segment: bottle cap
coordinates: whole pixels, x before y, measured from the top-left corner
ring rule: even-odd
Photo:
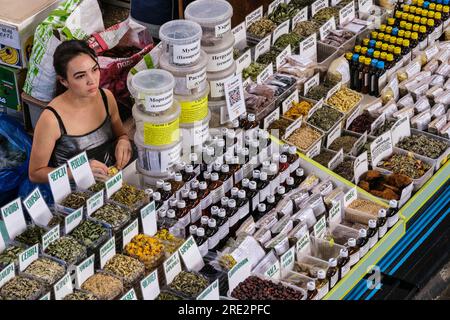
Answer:
[[[221,163],[215,162],[213,166],[213,170],[217,172],[220,172],[221,170],[221,165],[222,167]]]
[[[177,202],[177,208],[182,209],[186,207],[186,202],[183,200],[181,200]]]
[[[197,228],[197,229],[196,233],[198,237],[204,237],[205,233],[205,232],[204,228],[201,227]]]
[[[407,23],[405,27],[406,30],[411,30],[412,28],[412,24],[411,23]]]
[[[412,34],[411,31],[406,31],[404,34],[404,38],[409,39],[410,38]]]
[[[261,172],[260,176],[260,180],[262,181],[266,181],[268,177],[266,172]]]
[[[395,26],[392,30],[391,34],[394,36],[397,36],[399,32],[399,29],[396,27]]]
[[[413,22],[416,23],[420,23],[421,19],[419,16],[415,16]]]
[[[439,0],[437,6],[436,4],[436,9],[438,12],[442,12],[443,8],[442,4],[441,3],[443,2],[439,3]]]
[[[386,57],[386,58],[388,62],[391,62],[395,59],[394,58],[393,54],[388,54]]]
[[[425,1],[423,5],[424,8],[429,8],[430,3],[431,2]]]
[[[395,45],[392,44],[388,46],[388,52],[393,53],[395,48]]]
[[[358,54],[354,54],[352,59],[354,62],[358,62],[359,60],[359,55]]]
[[[190,186],[191,184],[191,189],[194,189],[195,190],[199,188],[199,184],[200,182],[196,179],[195,179],[191,181]]]
[[[422,33],[426,33],[426,27],[424,26],[420,26],[419,32],[420,31]]]
[[[226,216],[226,212],[225,209],[220,209],[218,213],[218,217],[223,218],[227,217]]]
[[[260,176],[261,172],[258,170],[253,170],[252,174],[252,178],[255,179],[255,180],[260,178]]]
[[[313,281],[309,281],[307,284],[307,290],[310,291],[314,291],[316,289],[315,282]]]
[[[261,212],[265,212],[266,210],[266,206],[263,202],[262,204],[258,204],[258,211]]]
[[[153,200],[156,201],[160,201],[161,199],[161,194],[158,192],[154,192],[152,196]]]
[[[434,3],[430,3],[429,5],[429,9],[434,10],[436,9],[436,4]]]
[[[365,59],[365,58],[362,54],[359,58],[359,63],[364,63]]]
[[[383,40],[385,43],[389,43],[391,38],[391,36],[389,35],[385,35]]]
[[[435,24],[433,19],[428,19],[427,24],[429,27],[434,27]]]
[[[330,258],[328,261],[329,267],[336,267],[337,265],[337,260],[334,258]]]
[[[408,13],[403,13],[402,16],[402,20],[405,21],[408,19]]]
[[[394,25],[395,23],[395,18],[389,18],[387,19],[388,25]]]
[[[182,199],[184,199],[188,197],[189,195],[189,190],[185,189],[183,189],[180,191]]]
[[[340,257],[346,258],[347,256],[348,258],[348,250],[344,248],[345,249],[340,249]]]
[[[270,195],[268,196],[267,197],[267,202],[271,204],[275,203],[275,197],[274,195]]]
[[[346,59],[348,60],[352,60],[353,56],[354,55],[350,52],[347,52],[345,55]]]
[[[199,183],[199,189],[202,190],[206,190],[207,188],[207,183],[204,181],[203,181]]]
[[[196,200],[197,198],[197,192],[195,191],[190,191],[189,194],[189,199],[192,200]]]
[[[219,176],[217,172],[215,172],[211,174],[211,180],[213,181],[217,181],[219,180]]]
[[[234,127],[235,129],[240,127],[239,122],[238,118],[237,120],[236,118],[235,120],[233,120],[232,125],[233,129]]]
[[[326,273],[325,271],[321,269],[322,270],[318,270],[317,275],[318,279],[321,279],[322,280],[326,278]]]
[[[238,194],[238,198],[241,199],[245,199],[246,197],[246,191],[244,190],[239,190]]]
[[[176,169],[179,171],[183,171],[185,167],[186,163],[183,161],[181,162],[176,165]]]
[[[403,13],[402,11],[396,11],[395,16],[397,19],[400,19]]]
[[[366,55],[368,48],[366,47],[362,47],[361,49],[361,53],[362,55]]]
[[[229,165],[225,164],[221,166],[221,172],[224,173],[229,173]]]
[[[378,59],[380,56],[380,51],[375,51],[374,54],[374,58]]]
[[[428,13],[428,10],[427,9],[423,9],[421,14],[423,18],[424,17],[427,17]]]
[[[280,185],[277,189],[277,194],[281,195],[285,194],[285,187],[281,186]]]
[[[171,184],[169,183],[164,183],[163,188],[163,190],[167,192],[171,191]]]
[[[296,170],[296,176],[300,177],[304,176],[304,170],[303,168],[299,168],[297,169]]]
[[[411,35],[411,39],[414,40],[418,40],[418,36],[417,32],[413,32]]]
[[[410,6],[407,4],[405,4],[402,9],[404,10],[402,11],[409,12]]]
[[[399,38],[400,37],[404,37],[405,31],[406,30],[399,30],[398,33]]]
[[[387,54],[386,52],[382,52],[380,55],[380,57],[382,60],[386,60]]]
[[[401,48],[399,47],[395,47],[394,52],[395,55],[401,55]]]
[[[280,158],[280,163],[287,163],[287,156],[285,155],[281,155]]]
[[[286,184],[290,186],[293,186],[294,184],[294,178],[290,177],[289,176],[286,180]]]
[[[420,26],[417,24],[414,25],[412,30],[414,31],[412,32],[419,32],[420,30]]]
[[[186,165],[185,170],[187,173],[192,173],[194,171],[194,167],[193,166],[189,164],[190,165]]]
[[[360,229],[359,232],[359,237],[363,238],[367,237],[367,233],[366,229]]]
[[[163,188],[164,182],[165,184],[164,180],[159,179],[159,180],[156,181],[156,188],[157,190]]]
[[[378,61],[377,59],[372,59],[371,66],[375,68],[376,68]]]
[[[410,41],[408,40],[403,40],[402,46],[403,45],[405,47],[409,47],[410,45]]]
[[[383,41],[377,41],[376,44],[376,46],[374,46],[378,49],[381,49],[383,43],[381,42]]]
[[[165,208],[160,208],[158,211],[158,215],[161,219],[162,218],[166,217],[167,211]]]
[[[402,45],[403,41],[403,38],[397,38],[397,45],[400,45],[398,46]]]
[[[400,28],[404,29],[406,25],[407,22],[405,21],[401,21],[400,24]]]
[[[276,175],[278,171],[278,167],[277,164],[272,163],[269,167],[269,171],[271,175]]]
[[[216,226],[216,220],[213,218],[212,218],[208,220],[208,227],[213,228],[217,227]]]
[[[379,28],[380,31],[383,32],[385,31],[386,27],[386,25],[385,24],[381,24]]]
[[[242,187],[247,188],[249,185],[250,180],[246,178],[244,178],[241,183],[242,183]]]
[[[436,12],[435,15],[435,19],[440,20],[442,19],[442,16],[440,12]]]
[[[356,246],[356,239],[354,238],[349,238],[348,240],[348,244],[351,248],[352,247]]]
[[[388,26],[386,29],[386,33],[391,34],[392,32],[393,27],[392,26]]]
[[[363,41],[363,45],[367,47],[369,45],[370,39],[368,38],[364,38]]]
[[[218,206],[215,205],[211,207],[210,211],[212,216],[213,216],[217,215],[220,209]]]
[[[366,58],[364,62],[366,66],[367,65],[370,65],[371,61],[371,59],[370,58]]]
[[[413,22],[415,17],[414,15],[410,14],[408,16],[408,22]]]
[[[388,49],[388,47],[389,45],[385,43],[382,45],[382,50],[385,51],[389,50]]]
[[[235,208],[236,206],[236,200],[232,199],[231,198],[228,202],[228,207],[231,208]]]
[[[189,161],[192,163],[196,163],[198,160],[198,155],[195,153],[190,153],[189,156]]]
[[[221,203],[222,207],[224,207],[228,205],[229,198],[227,197],[222,197],[221,199]]]
[[[176,214],[175,215],[175,210],[171,209],[170,209],[168,210],[167,211],[167,217],[171,219],[175,218]]]
[[[378,217],[382,218],[386,217],[386,210],[384,209],[380,209],[378,212]]]
[[[231,197],[236,197],[238,195],[239,189],[237,187],[233,187],[230,192],[231,192]]]
[[[391,43],[389,44],[395,44],[397,40],[398,39],[394,36],[391,37],[389,42]]]
[[[369,57],[373,56],[374,50],[375,49],[371,48],[369,50],[368,48],[367,54]]]
[[[378,35],[378,32],[376,31],[372,31],[371,34],[372,39],[376,39]]]
[[[257,183],[255,181],[251,181],[249,184],[249,189],[252,190],[256,190],[257,188]]]
[[[389,207],[392,208],[397,208],[398,206],[398,202],[395,200],[390,200],[389,203]]]
[[[376,228],[377,223],[376,220],[372,219],[371,218],[368,222],[369,229],[370,228]]]
[[[248,113],[247,119],[248,121],[253,122],[256,120],[256,115],[252,113],[250,113],[249,115]]]
[[[169,207],[172,208],[177,206],[177,203],[178,201],[175,197],[174,199],[170,199],[169,202]]]
[[[192,224],[189,228],[189,231],[190,235],[196,235],[197,230],[197,226],[193,225]]]
[[[450,9],[446,4],[444,7],[443,5],[443,12],[445,13],[449,13]]]

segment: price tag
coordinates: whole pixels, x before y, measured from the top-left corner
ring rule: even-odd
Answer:
[[[338,84],[328,91],[326,98],[326,101],[331,97],[338,91],[341,89],[341,83],[338,83]]]
[[[73,293],[73,288],[72,281],[70,275],[70,273],[66,273],[64,277],[55,284],[53,288],[55,296],[55,300],[63,300],[66,295]]]
[[[50,210],[42,196],[41,192],[40,192],[39,188],[36,188],[23,202],[28,212],[35,223],[46,226],[49,223],[53,216]]]
[[[192,271],[190,270],[198,271],[204,267],[204,262],[194,238],[191,235],[179,249],[178,251],[188,271]]]
[[[316,60],[314,59],[317,55],[317,33],[316,35],[315,33],[310,36],[304,40],[300,42],[299,47],[299,54],[305,59],[309,59]]]
[[[269,51],[270,50],[271,42],[271,36],[269,33],[269,35],[262,39],[255,47],[255,61],[257,61],[260,55],[261,55]]]
[[[153,200],[152,202],[148,204],[148,205],[141,209],[141,218],[143,229],[143,233],[149,236],[153,236],[156,234],[157,230],[157,220],[155,207],[155,203]]]
[[[243,84],[242,83],[242,77],[239,75],[237,75],[224,82],[225,95],[226,99],[228,115],[229,120],[232,121],[240,116],[246,112]]]
[[[320,35],[320,40],[325,40],[328,35],[331,31],[332,30],[336,30],[336,22],[334,17],[333,17],[327,21],[324,25],[320,27],[319,31]]]
[[[0,25],[0,43],[4,46],[9,47],[20,50],[21,48],[20,38],[18,29],[12,27],[7,25],[1,24]]]
[[[104,204],[104,189],[101,190],[101,191],[95,194],[87,200],[87,214],[89,217],[97,210],[101,208]]]
[[[137,300],[136,293],[134,289],[132,289],[128,291],[125,295],[120,298],[120,300],[128,300],[132,301],[133,300]]]
[[[343,162],[344,158],[343,148],[341,148],[339,152],[329,161],[327,166],[330,170],[334,170],[337,166]]]
[[[95,184],[95,180],[89,162],[86,152],[84,152],[68,160],[69,167],[71,171],[76,184],[79,188],[83,189],[87,189],[91,186]]]
[[[283,65],[286,63],[286,57],[290,56],[292,53],[291,49],[291,45],[289,44],[276,58],[276,68],[277,70]]]
[[[67,165],[64,165],[54,170],[48,174],[49,182],[53,197],[56,203],[60,203],[66,197],[71,193],[71,189],[67,169]]]
[[[356,187],[354,187],[347,192],[344,197],[344,207],[347,208],[353,201],[357,199],[357,192]]]
[[[246,29],[247,29],[255,22],[259,20],[263,17],[263,6],[261,6],[255,10],[248,15],[246,17],[245,21],[246,25]]]
[[[296,244],[296,249],[297,257],[303,255],[310,254],[310,237],[308,232],[307,232],[299,239],[298,240]]]
[[[60,238],[60,227],[61,226],[57,225],[49,231],[42,236],[42,243],[43,251],[45,251],[50,244]]]
[[[146,277],[140,282],[141,292],[142,292],[143,300],[154,300],[158,297],[160,293],[160,289],[158,277],[158,270],[156,269]]]
[[[318,109],[322,108],[323,104],[323,99],[321,99],[315,106],[308,111],[307,119],[311,118]]]
[[[328,149],[333,142],[335,140],[341,136],[342,126],[342,122],[340,122],[329,134],[327,138],[327,142],[326,146]]]
[[[367,141],[367,132],[365,132],[354,144],[352,148],[351,152],[353,156],[358,156],[359,153],[362,148],[363,148]]]
[[[287,138],[291,135],[292,135],[294,131],[301,127],[302,123],[302,117],[301,115],[298,119],[293,122],[290,126],[286,128],[285,132],[285,136],[283,137]]]
[[[243,281],[250,276],[251,272],[251,264],[248,258],[244,258],[244,259],[237,263],[228,273],[228,278],[229,290],[231,293],[234,289],[236,287]]]
[[[320,154],[321,147],[322,143],[322,139],[321,139],[315,143],[308,151],[306,154],[307,157],[311,159]]]
[[[325,215],[313,226],[314,235],[316,238],[320,238],[324,236],[326,232],[326,220]]]
[[[15,277],[15,268],[14,263],[12,263],[8,265],[0,272],[0,288],[9,281],[13,278]]]
[[[395,145],[402,139],[411,135],[411,131],[409,118],[410,117],[406,116],[395,122],[391,129],[392,139],[392,144]]]
[[[234,28],[231,31],[235,39],[235,44],[238,44],[242,42],[247,43],[246,28],[245,22],[242,22]]]
[[[95,256],[94,254],[82,262],[77,266],[76,267],[75,280],[76,278],[76,287],[77,289],[81,289],[82,284],[90,277],[95,274],[94,273],[94,262]]]
[[[217,279],[209,286],[198,296],[196,300],[219,300],[219,295],[220,297],[219,290],[219,279]]]
[[[116,255],[116,247],[115,238],[114,236],[106,242],[100,249],[100,265],[102,269],[110,259]]]
[[[312,87],[314,87],[320,84],[320,75],[321,74],[317,73],[315,75],[304,83],[304,95],[306,96]]]
[[[299,92],[297,88],[293,93],[286,98],[282,103],[282,113],[285,114],[291,107],[293,102],[298,103],[299,101]]]
[[[331,6],[333,7],[339,4],[342,0],[331,0]]]
[[[372,161],[372,165],[375,166],[383,159],[388,156],[392,154],[393,150],[393,146],[392,142],[391,133],[392,132],[388,131],[376,139],[374,141],[370,146],[371,155]]]
[[[375,129],[376,129],[384,125],[386,118],[386,116],[383,112],[373,123],[372,121],[371,128],[371,133],[373,133]]]
[[[300,10],[300,11],[297,15],[292,18],[292,29],[294,29],[297,23],[308,20],[308,8],[307,6]]]
[[[405,187],[402,191],[398,205],[400,207],[401,207],[408,201],[411,196],[413,189],[414,183],[412,182],[409,186]]]
[[[270,266],[264,274],[266,276],[276,280],[279,280],[281,275],[280,261],[278,259],[274,264]]]
[[[346,121],[346,129],[348,129],[353,121],[361,114],[361,108],[359,107],[357,107],[348,117]]]
[[[283,35],[289,33],[290,21],[291,20],[287,20],[281,24],[274,30],[272,38],[272,45],[274,45],[278,38]]]
[[[311,9],[311,13],[313,17],[319,10],[320,10],[324,8],[328,7],[328,0],[318,0],[313,3],[312,2]]]
[[[244,69],[249,67],[252,61],[251,60],[251,50],[249,49],[239,57],[236,61],[236,74],[241,74]]]
[[[260,84],[264,84],[267,80],[269,77],[273,75],[273,65],[271,62],[257,77],[257,83]]]
[[[281,261],[281,273],[283,277],[288,273],[286,272],[293,270],[293,269],[295,262],[295,247],[291,247],[287,252],[282,255],[280,259]]]
[[[173,280],[181,271],[181,263],[178,251],[176,251],[173,255],[166,260],[163,264],[164,271],[167,284],[169,285]]]
[[[49,301],[51,298],[51,294],[49,291],[48,293],[42,296],[39,300],[42,301]]]
[[[347,24],[355,18],[355,6],[353,1],[351,1],[351,2],[339,10],[339,24],[342,26]]]
[[[83,208],[80,208],[76,210],[69,215],[65,217],[65,233],[68,234],[73,230],[80,224],[83,219]]]
[[[275,0],[269,4],[268,9],[268,14],[270,15],[280,4],[284,3],[284,0]]]
[[[26,230],[26,224],[23,212],[22,205],[19,198],[1,208],[1,213],[3,222],[8,233],[10,239],[14,239],[18,235]]]
[[[340,224],[342,219],[342,213],[341,202],[336,202],[330,210],[329,220],[329,224],[332,225],[336,224]]]
[[[359,179],[361,176],[363,174],[368,171],[368,162],[367,151],[366,151],[355,159],[354,166],[354,171],[355,183],[356,185],[359,183]]]
[[[21,272],[25,270],[30,264],[38,259],[39,251],[39,244],[37,244],[27,249],[19,255],[19,269]]]
[[[126,245],[131,242],[132,239],[139,234],[139,224],[138,219],[135,219],[132,223],[123,230],[123,247],[124,249]]]
[[[3,236],[0,231],[0,253],[2,253],[6,247],[3,237]]]
[[[123,184],[123,174],[121,170],[120,172],[108,180],[107,180],[105,184],[106,188],[107,198],[110,199],[113,194],[122,188]]]
[[[365,13],[369,13],[371,8],[373,5],[373,0],[358,0],[358,10],[361,12]]]
[[[272,123],[280,118],[280,112],[279,107],[272,112],[265,118],[264,119],[264,124],[263,122],[264,129],[267,129],[270,125]]]

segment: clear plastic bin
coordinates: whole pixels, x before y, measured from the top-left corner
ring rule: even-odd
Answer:
[[[334,244],[335,243],[342,246],[346,246],[349,238],[353,238],[356,239],[360,236],[358,230],[351,228],[345,226],[340,224],[334,224],[336,225],[331,225],[328,231],[329,234],[325,237],[327,238],[330,237],[334,240]]]
[[[317,258],[310,255],[302,255],[297,257],[297,260],[294,266],[294,271],[303,275],[306,276],[313,278],[317,278],[317,272],[320,270],[324,270],[325,272],[328,268],[328,264],[327,262]]]
[[[315,279],[311,278],[299,273],[292,271],[288,271],[283,275],[281,280],[286,283],[290,284],[290,285],[298,287],[304,290],[307,290],[307,283],[311,281],[315,281]]]

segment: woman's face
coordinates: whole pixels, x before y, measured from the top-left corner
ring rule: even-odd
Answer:
[[[95,96],[98,92],[99,85],[100,79],[100,71],[97,62],[93,60],[93,58],[86,54],[81,54],[72,59],[68,64],[67,69],[67,74],[66,79],[61,80],[63,85],[64,85],[77,95],[81,97],[90,97]]]

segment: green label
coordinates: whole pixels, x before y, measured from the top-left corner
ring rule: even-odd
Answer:
[[[15,71],[14,69],[8,68],[2,66],[0,69],[0,105],[19,111],[21,109],[20,96],[20,88],[17,87],[17,79],[16,79],[19,75],[19,71]]]
[[[201,293],[200,294],[197,298],[197,300],[219,300],[219,280],[217,279]]]
[[[95,194],[87,200],[87,215],[90,216],[97,210],[101,208],[104,204],[104,189],[102,189],[102,190]]]
[[[51,294],[49,291],[48,293],[41,297],[39,300],[50,300],[51,296]]]
[[[40,199],[41,199],[41,195],[38,188],[25,200],[25,205],[28,210],[30,210],[36,202]]]
[[[275,279],[279,279],[280,277],[280,262],[277,260],[265,273],[265,275],[271,278]]]
[[[49,175],[52,181],[55,182],[59,179],[67,176],[67,170],[65,165],[60,168],[54,171]]]
[[[88,162],[88,161],[87,157],[85,153],[83,153],[76,157],[69,162],[71,170],[74,171],[75,171],[82,166]]]
[[[19,211],[20,209],[19,203],[17,199],[16,201],[7,206],[3,207],[2,210],[3,218],[5,219],[9,217],[11,215]]]
[[[55,297],[56,300],[61,300],[67,295],[72,293],[73,291],[72,281],[69,273],[65,273],[67,274],[58,282],[54,285],[54,289]]]
[[[140,283],[143,300],[153,300],[160,294],[160,290],[158,278],[158,270],[156,269],[145,278]]]
[[[103,245],[100,249],[100,261],[101,267],[102,269],[109,259],[110,259],[116,254],[116,250],[115,237],[113,237]]]
[[[281,265],[282,269],[291,270],[292,270],[293,267],[295,262],[294,257],[295,259],[295,248],[293,247],[290,249],[285,253],[281,256]]]
[[[192,237],[190,237],[181,247],[179,250],[180,250],[181,255],[187,254],[185,253],[191,248],[194,243],[194,241]]]
[[[65,218],[65,230],[66,234],[70,233],[73,230],[80,224],[83,218],[83,207],[81,207],[66,217]]]
[[[107,196],[108,199],[116,192],[122,188],[123,182],[123,175],[121,170],[120,172],[110,179],[106,181],[105,186],[106,186]]]
[[[46,249],[50,244],[60,238],[60,227],[61,226],[57,225],[48,232],[47,233],[43,235],[42,239],[43,245],[43,250],[45,251]]]
[[[250,262],[247,257],[234,266],[228,273],[228,277],[229,287],[230,292],[241,282],[245,280],[251,273],[251,266]]]
[[[0,272],[0,288],[6,283],[13,278],[14,278],[15,274],[15,268],[14,263],[11,263],[2,270]]]
[[[177,250],[170,258],[165,261],[163,265],[167,284],[170,284],[175,277],[181,272],[181,263],[179,255]]]
[[[297,255],[300,254],[304,254],[306,251],[310,243],[310,238],[308,233],[305,234],[305,235],[300,238],[297,242],[296,247]]]
[[[321,237],[325,234],[326,230],[326,218],[324,215],[314,226],[314,233],[315,237],[321,238],[319,237]]]
[[[78,289],[80,289],[82,284],[90,277],[94,274],[94,261],[95,255],[93,254],[76,267],[76,284]]]
[[[38,259],[39,252],[38,247],[39,249],[39,244],[36,244],[28,249],[21,253],[19,257],[19,269],[20,271],[24,271],[31,263]]]
[[[132,289],[126,293],[120,300],[137,300],[135,291],[136,290]]]

